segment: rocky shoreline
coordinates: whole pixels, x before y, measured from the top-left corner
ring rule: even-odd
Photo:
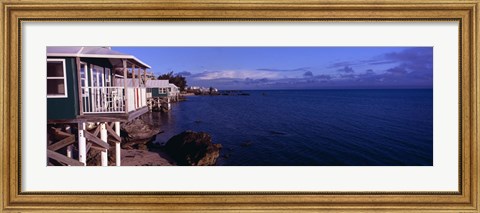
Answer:
[[[148,119],[148,114],[128,123],[122,124],[121,129],[121,135],[122,139],[121,148],[121,158],[122,166],[172,166],[176,165],[189,166],[207,166],[216,165],[217,160],[220,155],[222,144],[213,144],[210,135],[204,132],[195,132],[187,130],[179,134],[174,136],[163,146],[154,142],[157,135],[163,133],[160,127],[156,126],[153,119]],[[87,165],[100,165],[101,159],[100,150],[92,150],[88,153],[87,160]],[[115,165],[115,148],[112,147],[108,150],[109,154],[109,165]]]

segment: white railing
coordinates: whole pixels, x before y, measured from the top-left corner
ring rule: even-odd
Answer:
[[[83,100],[83,111],[85,114],[100,113],[126,113],[126,107],[128,107],[128,112],[133,111],[146,106],[146,88],[127,88],[126,94],[124,87],[83,87],[82,90],[84,91]],[[128,103],[125,103],[126,99],[128,100]]]

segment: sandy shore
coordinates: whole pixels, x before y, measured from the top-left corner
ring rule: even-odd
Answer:
[[[122,160],[121,158],[122,166],[171,166],[176,165],[175,161],[173,160],[168,156],[160,151],[156,152],[149,151],[145,150],[134,150],[136,149],[128,150],[123,150],[123,148],[121,154]]]

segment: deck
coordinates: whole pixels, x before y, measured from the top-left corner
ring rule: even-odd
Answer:
[[[73,119],[52,120],[48,120],[47,123],[51,124],[56,123],[69,123],[92,122],[129,122],[138,117],[148,112],[149,110],[147,106],[141,108],[134,111],[132,111],[128,113],[104,113],[88,114],[80,115]]]

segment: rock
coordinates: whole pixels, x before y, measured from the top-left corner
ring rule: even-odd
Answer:
[[[160,129],[148,123],[141,119],[136,119],[132,121],[123,125],[122,124],[122,129],[130,141],[131,140],[141,140],[150,139],[154,136],[160,133]]]
[[[126,139],[122,143],[122,149],[135,149],[148,150],[148,144],[154,139],[156,135],[162,132],[159,127],[155,127],[154,125],[149,123],[143,119],[139,118],[132,121],[121,126],[121,135]]]
[[[121,151],[122,161],[122,166],[170,166],[175,165],[175,162],[170,157],[165,154],[161,152],[155,152],[143,150],[123,150]]]
[[[121,143],[121,148],[124,149],[131,150],[129,149],[147,150],[148,150],[148,146],[151,144],[151,140],[150,139],[147,139],[143,140],[139,140],[131,141],[129,140],[123,143]]]
[[[101,166],[101,152],[100,150],[91,148],[87,153],[87,157],[86,155],[87,161],[87,165],[90,166]],[[115,165],[115,147],[110,147],[107,152],[108,154],[108,165],[111,166]]]
[[[133,149],[129,150],[123,149],[121,151],[121,165],[124,166],[169,166],[176,165],[175,161],[165,153],[158,151],[154,151]],[[101,166],[101,151],[95,149],[91,149],[87,155],[87,166]],[[115,147],[108,149],[108,166],[116,166],[115,151]]]
[[[201,132],[185,131],[169,139],[165,146],[165,151],[176,160],[178,165],[193,165],[200,166],[215,165],[217,159],[220,155],[221,144],[213,144],[211,140],[211,136],[205,132]]]

